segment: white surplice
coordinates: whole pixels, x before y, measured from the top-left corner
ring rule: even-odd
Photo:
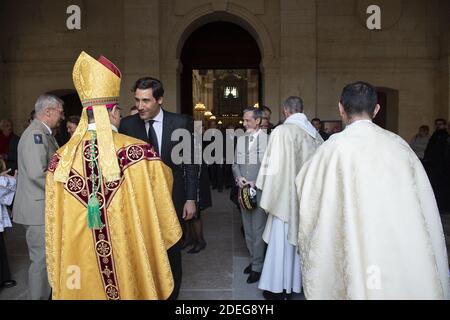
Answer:
[[[284,289],[288,293],[294,292],[301,293],[301,278],[300,259],[296,245],[298,222],[298,200],[296,195],[295,178],[302,165],[315,151],[323,141],[319,134],[309,122],[304,114],[297,113],[288,118],[283,125],[277,127],[271,134],[268,146],[261,166],[256,185],[262,192],[260,205],[268,214],[268,218],[264,232],[263,239],[268,245],[261,277],[258,288],[280,294]]]
[[[347,127],[343,132],[333,135],[302,168],[296,180],[298,194],[300,199],[298,245],[300,249],[303,278],[303,288],[307,299],[449,299],[448,261],[442,224],[432,189],[422,164],[406,142],[398,136],[377,126],[370,121],[358,121]]]

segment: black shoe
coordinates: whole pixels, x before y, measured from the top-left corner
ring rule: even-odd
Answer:
[[[252,270],[252,265],[251,263],[244,269],[243,273],[244,271],[244,274],[250,274]]]
[[[193,245],[194,243],[191,241],[185,241],[182,243],[181,250],[187,249],[186,248]]]
[[[285,296],[285,294],[283,293],[275,293],[265,290],[263,292],[263,297],[267,300],[284,300]]]
[[[7,280],[9,281],[4,281],[1,285],[1,287],[6,288],[11,288],[17,285],[16,281],[12,280]]]
[[[195,254],[203,250],[204,248],[205,250],[206,245],[206,241],[201,242],[203,243],[197,244],[196,244],[193,248],[188,251],[186,252],[190,254]]]
[[[258,282],[260,278],[261,274],[261,272],[259,272],[251,271],[249,276],[247,280],[247,283],[251,284],[252,283]]]

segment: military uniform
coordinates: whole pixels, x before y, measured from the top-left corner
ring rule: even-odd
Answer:
[[[50,296],[50,287],[48,282],[45,255],[45,229],[44,225],[45,189],[45,182],[49,161],[58,148],[58,144],[48,128],[40,121],[35,119],[21,136],[18,147],[18,173],[17,190],[13,210],[13,222],[24,225],[26,229],[26,237],[31,263],[29,270],[29,295],[32,300],[41,299],[48,299]]]
[[[236,150],[236,157],[235,162],[232,166],[232,171],[235,178],[243,177],[248,181],[256,182],[261,165],[261,161],[267,146],[268,136],[261,130],[256,136],[248,135],[243,136],[238,139]],[[260,273],[263,267],[266,245],[263,240],[262,236],[266,223],[267,215],[259,205],[261,197],[261,190],[257,190],[257,208],[250,211],[241,206],[242,220],[245,234],[246,244],[250,254],[251,266],[251,271]],[[249,140],[257,139],[253,143]],[[248,146],[246,142],[249,142]]]

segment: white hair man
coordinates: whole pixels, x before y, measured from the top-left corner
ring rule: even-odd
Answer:
[[[45,182],[48,164],[52,156],[59,147],[51,132],[58,126],[64,114],[63,101],[52,95],[44,94],[39,96],[35,104],[35,118],[28,128],[23,132],[18,145],[18,169],[17,190],[13,210],[14,222],[26,226],[26,237],[31,263],[29,270],[29,298],[33,300],[46,300],[50,298],[50,288],[47,277],[45,247],[44,207],[45,189]]]

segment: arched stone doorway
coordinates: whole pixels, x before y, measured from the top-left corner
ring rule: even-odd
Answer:
[[[173,28],[164,42],[161,58],[160,69],[160,77],[164,84],[166,93],[165,96],[165,107],[169,110],[177,112],[182,112],[182,96],[181,85],[182,81],[181,76],[184,70],[184,67],[181,61],[181,55],[187,41],[194,32],[203,26],[211,23],[220,22],[227,22],[242,28],[253,38],[251,42],[256,42],[259,50],[261,59],[258,68],[260,72],[261,84],[260,89],[264,104],[274,106],[279,105],[280,95],[280,87],[279,68],[280,62],[278,58],[278,51],[275,47],[267,29],[259,18],[244,8],[232,6],[219,10],[209,6],[205,5],[192,10],[181,19]],[[279,110],[273,110],[276,118]]]
[[[221,21],[209,23],[202,26],[192,32],[184,44],[180,57],[180,62],[183,67],[180,76],[180,104],[182,113],[192,115],[193,111],[193,105],[199,101],[193,101],[193,74],[194,70],[198,73],[214,72],[214,79],[211,83],[214,96],[213,102],[217,111],[220,98],[218,97],[219,83],[223,82],[227,75],[235,75],[237,86],[239,82],[246,82],[241,84],[241,97],[245,95],[245,99],[241,99],[235,106],[231,113],[240,114],[242,109],[257,102],[262,103],[262,92],[261,88],[262,80],[260,69],[261,61],[261,53],[257,43],[253,36],[243,28],[234,23]],[[248,79],[247,75],[251,76],[256,77],[258,92],[256,99],[247,99],[247,88],[246,86]],[[221,113],[230,113],[228,110]]]

